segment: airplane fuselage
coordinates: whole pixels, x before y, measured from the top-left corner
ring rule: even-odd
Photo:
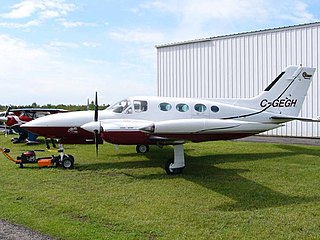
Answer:
[[[220,100],[213,101],[209,100],[185,98],[180,98],[150,97],[140,96],[126,99],[119,102],[105,110],[99,112],[99,119],[104,129],[109,129],[101,133],[101,137],[108,142],[116,144],[153,144],[171,142],[182,140],[198,142],[205,141],[233,139],[248,136],[271,129],[278,127],[279,121],[271,120],[270,117],[275,114],[259,109],[252,109],[224,103]],[[40,118],[23,126],[27,130],[46,137],[61,139],[63,143],[94,143],[93,134],[89,131],[84,130],[81,126],[92,121],[94,115],[93,111],[82,111],[80,112],[75,112],[55,114]],[[150,125],[154,127],[153,132],[146,130],[140,130]],[[236,102],[237,98],[232,100]]]
[[[164,145],[174,145],[174,161],[169,160],[165,166],[166,172],[170,174],[180,174],[185,166],[183,144],[187,141],[195,142],[221,140],[236,139],[256,134],[282,126],[282,123],[294,120],[313,121],[318,122],[319,120],[298,117],[313,76],[316,69],[299,66],[289,66],[274,79],[265,90],[255,97],[246,99],[203,99],[137,96],[125,99],[116,103],[103,111],[97,111],[98,106],[96,97],[95,111],[77,112],[52,115],[40,118],[23,125],[22,127],[36,134],[52,138],[60,138],[62,143],[95,143],[98,154],[98,142],[102,140],[115,144],[132,145],[137,145],[136,152],[147,152],[149,144]]]

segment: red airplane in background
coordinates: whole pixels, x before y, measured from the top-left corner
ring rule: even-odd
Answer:
[[[35,108],[24,108],[12,109],[10,105],[6,111],[0,113],[0,121],[4,123],[4,130],[7,134],[7,128],[14,131],[19,134],[19,138],[13,138],[12,141],[14,143],[22,143],[33,144],[38,143],[36,140],[37,137],[38,136],[24,129],[20,128],[21,125],[31,121],[38,118],[46,116],[52,114],[67,112],[66,110],[60,109]]]

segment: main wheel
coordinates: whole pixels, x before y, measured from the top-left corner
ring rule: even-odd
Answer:
[[[61,163],[61,166],[66,169],[70,169],[73,168],[74,164],[74,160],[72,158],[68,157],[64,157]]]
[[[171,165],[175,162],[173,161],[175,160],[171,159],[167,161],[165,165],[165,170],[168,175],[171,175],[182,174],[184,167],[180,168],[171,168]]]
[[[149,145],[137,145],[136,148],[136,152],[139,153],[147,153],[149,150]]]

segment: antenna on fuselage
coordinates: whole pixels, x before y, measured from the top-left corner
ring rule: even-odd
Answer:
[[[89,111],[90,110],[89,97],[87,99],[87,105],[86,110]]]

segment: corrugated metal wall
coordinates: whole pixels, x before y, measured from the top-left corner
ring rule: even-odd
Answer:
[[[318,68],[317,70],[300,115],[304,117],[314,117],[320,115],[320,104],[319,100],[320,80],[320,23],[309,24],[261,31],[211,38],[189,42],[157,46],[158,58],[158,96],[206,98],[243,98],[252,97],[258,94],[288,65],[301,65]],[[307,137],[320,137],[320,124],[310,123],[305,123],[294,121],[281,128],[268,132],[267,135],[273,135]]]

